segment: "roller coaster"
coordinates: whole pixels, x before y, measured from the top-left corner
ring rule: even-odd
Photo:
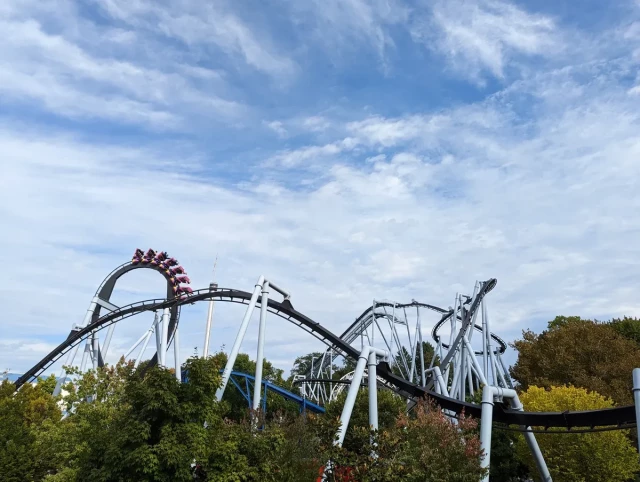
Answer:
[[[548,412],[526,412],[513,401],[513,386],[501,356],[506,351],[506,343],[490,331],[486,300],[487,296],[497,285],[496,279],[477,282],[471,295],[456,295],[454,306],[443,308],[413,300],[409,303],[375,301],[339,336],[293,307],[290,294],[261,276],[252,292],[210,284],[208,288],[193,290],[185,270],[165,252],[150,251],[137,250],[131,260],[114,269],[100,285],[91,301],[83,322],[73,326],[67,338],[14,382],[18,388],[48,371],[66,355],[65,366],[73,365],[80,347],[85,344],[79,370],[85,370],[89,361],[94,369],[104,365],[115,327],[132,316],[147,312],[156,312],[153,324],[126,354],[126,359],[140,346],[136,367],[155,332],[155,352],[149,364],[167,365],[166,353],[173,343],[176,375],[180,380],[179,329],[181,306],[206,301],[210,302],[205,343],[207,348],[214,301],[248,305],[223,375],[223,384],[217,396],[221,396],[232,374],[233,363],[243,340],[254,308],[260,307],[260,325],[256,377],[252,382],[256,387],[253,406],[257,409],[260,399],[262,350],[264,346],[264,326],[268,314],[282,318],[321,341],[327,346],[327,350],[316,367],[307,374],[301,389],[304,398],[315,407],[336,395],[320,388],[338,356],[358,362],[356,370],[347,377],[360,385],[363,353],[377,353],[374,387],[382,385],[412,401],[425,397],[431,398],[452,418],[462,413],[493,422],[514,426],[532,436],[534,426],[541,432],[555,427],[570,432],[628,428],[636,425],[635,405],[586,411]],[[124,306],[116,306],[110,300],[117,282],[123,275],[137,269],[157,271],[166,281],[166,297],[135,302]],[[421,309],[439,316],[431,331],[435,347],[433,358],[428,367],[424,366]],[[492,398],[477,404],[466,401],[467,396],[487,386],[493,387]],[[272,290],[283,296],[281,302],[268,296]],[[399,332],[405,328],[407,343],[401,343]],[[416,310],[415,322],[410,322],[407,311]],[[480,337],[481,349],[471,346]],[[449,329],[448,339],[441,333],[445,327]],[[511,409],[505,404],[504,399],[512,399]],[[384,348],[372,348],[376,342],[383,344]],[[401,350],[402,346],[410,347],[408,351]],[[474,341],[473,332],[480,333]]]

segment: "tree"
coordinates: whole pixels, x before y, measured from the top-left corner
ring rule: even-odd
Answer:
[[[312,363],[314,367],[314,371],[317,370],[319,364],[324,352],[313,352],[307,354],[303,356],[297,357],[294,362],[290,375],[291,380],[295,375],[301,375],[308,376],[311,370]]]
[[[480,466],[481,449],[477,433],[477,422],[462,415],[455,426],[435,404],[420,399],[411,415],[401,414],[391,426],[374,434],[373,444],[368,442],[369,431],[361,427],[353,427],[354,431],[361,432],[356,436],[364,441],[358,451],[351,451],[347,446],[330,451],[334,468],[328,480],[386,481],[390,480],[440,482],[478,482],[485,472]],[[338,476],[347,472],[349,478]],[[377,457],[370,456],[375,451]]]
[[[368,388],[363,388],[358,392],[343,446],[354,452],[359,452],[363,446],[368,445],[369,441],[369,425]],[[391,428],[395,423],[398,418],[406,409],[406,401],[401,397],[388,390],[378,390],[378,400],[379,430],[385,430]],[[326,412],[324,416],[335,419],[339,419],[342,412],[349,387],[345,387],[341,394],[333,401],[329,402],[325,407]]]
[[[8,482],[30,480],[40,480],[56,466],[56,460],[42,455],[41,448],[38,443],[38,433],[49,424],[58,424],[61,417],[61,412],[49,390],[51,383],[45,380],[41,380],[35,385],[30,383],[26,384],[16,393],[14,384],[5,379],[0,385],[0,480]]]
[[[225,391],[223,398],[229,405],[228,417],[236,421],[240,421],[248,415],[249,411],[249,404],[232,382],[229,382]],[[286,400],[282,397],[272,392],[267,392],[267,415],[270,417],[276,415],[280,415],[284,412],[289,413],[297,413],[299,409],[295,402]],[[264,359],[262,373],[263,381],[267,381],[279,386],[285,388],[287,384],[283,378],[283,370],[276,368],[269,360]],[[237,357],[232,370],[254,376],[256,369],[256,362],[250,359],[248,354],[240,353]],[[226,365],[227,359],[227,355],[221,352],[214,356],[215,364],[220,370]],[[249,395],[252,400],[253,394],[253,384],[251,384]]]
[[[632,479],[640,469],[636,451],[623,431],[609,431],[605,432],[577,434],[535,434],[554,482],[572,481],[597,482],[605,480],[609,482],[622,482]],[[527,391],[520,394],[520,398],[527,411],[547,411],[588,410],[613,407],[613,401],[593,391],[569,386],[555,386],[548,389],[532,386]],[[523,437],[518,437],[517,450],[521,458],[535,474],[535,464]]]
[[[614,319],[609,322],[609,325],[619,334],[625,338],[635,342],[636,344],[640,346],[640,318],[625,317],[621,319]]]
[[[634,342],[624,338],[609,325],[581,319],[577,317],[558,317],[550,323],[549,328],[538,335],[528,330],[523,332],[523,338],[514,342],[512,346],[519,352],[518,360],[510,370],[511,376],[518,381],[523,389],[533,386],[548,387],[555,385],[572,385],[589,389],[611,398],[618,404],[632,404],[632,370],[640,365],[640,347]]]

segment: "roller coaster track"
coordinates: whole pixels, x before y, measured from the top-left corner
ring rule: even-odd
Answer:
[[[207,289],[195,291],[191,295],[168,299],[156,299],[139,302],[121,307],[95,320],[86,326],[70,334],[68,338],[18,379],[15,383],[17,388],[40,375],[89,334],[141,312],[160,310],[166,308],[178,308],[184,305],[211,299],[235,303],[248,304],[252,293],[233,289],[219,288],[215,290]],[[590,427],[627,427],[636,424],[634,405],[628,406],[588,411],[560,412],[522,412],[509,409],[497,403],[494,407],[493,421],[513,425],[550,428],[556,427],[568,429]],[[388,363],[382,363],[378,366],[377,375],[385,381],[387,386],[403,396],[416,399],[426,396],[436,401],[442,408],[458,414],[463,412],[467,415],[479,418],[481,414],[481,405],[460,401],[437,393],[410,382],[392,373]],[[281,302],[268,299],[268,311],[290,322],[314,336],[344,356],[357,361],[360,352],[344,340],[321,325],[294,309],[289,300]],[[482,299],[495,285],[495,280],[490,280],[482,285],[469,310],[463,311],[463,325],[468,327],[472,322],[474,313],[478,308]],[[445,358],[443,365],[450,361]]]

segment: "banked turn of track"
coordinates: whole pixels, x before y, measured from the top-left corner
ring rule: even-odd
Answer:
[[[229,302],[247,304],[253,294],[240,290],[220,288],[215,290],[207,289],[195,291],[191,295],[170,299],[156,299],[139,302],[124,306],[101,317],[79,330],[74,332],[62,343],[18,379],[15,383],[18,388],[40,375],[89,334],[141,312],[160,310],[212,299]],[[557,412],[522,412],[509,409],[497,403],[494,407],[493,421],[505,424],[548,428],[555,427],[566,428],[625,427],[636,424],[634,405],[589,411]],[[380,363],[377,373],[380,378],[384,379],[388,387],[404,396],[413,398],[428,397],[436,401],[443,409],[479,418],[482,406],[450,398],[410,382],[393,374],[387,363]],[[360,352],[348,343],[321,325],[294,309],[289,300],[281,302],[268,299],[268,311],[290,322],[311,334],[346,357],[357,360]],[[474,313],[482,299],[482,292],[463,315],[463,325],[472,323]],[[482,286],[485,294],[495,286],[495,280],[490,280]]]

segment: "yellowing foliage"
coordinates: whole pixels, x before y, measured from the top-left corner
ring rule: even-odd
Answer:
[[[615,482],[622,482],[633,479],[635,473],[640,470],[637,453],[630,440],[623,431],[609,431],[604,432],[581,434],[535,434],[550,471],[554,482],[598,482],[602,481]],[[526,411],[578,411],[614,407],[613,401],[595,392],[589,392],[584,389],[571,386],[553,386],[548,390],[531,385],[527,391],[519,395]],[[536,473],[535,465],[523,437],[519,437],[517,445],[517,453],[530,468]]]

